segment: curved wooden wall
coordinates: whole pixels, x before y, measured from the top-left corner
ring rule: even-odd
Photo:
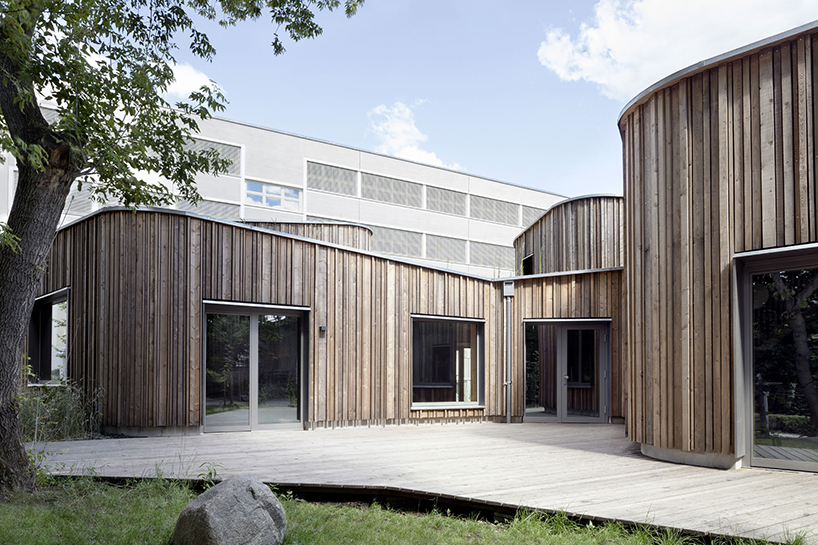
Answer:
[[[629,437],[644,444],[699,453],[734,454],[732,291],[732,255],[737,252],[818,241],[818,230],[815,143],[818,66],[818,30],[814,29],[723,58],[653,88],[628,107],[619,120],[624,149],[626,221],[626,378],[630,392],[628,404]]]
[[[245,221],[244,223],[257,227],[336,244],[366,251],[371,250],[372,229],[358,224],[336,223],[292,222],[275,222]]]
[[[567,200],[556,204],[515,239],[515,268],[518,274],[522,274],[522,260],[529,255],[534,255],[534,274],[622,267],[623,263],[622,255],[623,241],[623,198],[615,196],[591,196]]]
[[[505,413],[502,285],[489,280],[431,269],[244,226],[171,212],[145,211],[100,211],[59,231],[41,287],[42,294],[70,286],[69,376],[88,390],[103,388],[103,425],[121,428],[187,427],[200,425],[203,299],[310,307],[310,419],[312,425],[351,425],[369,422],[396,422],[420,419],[503,419]],[[485,319],[485,409],[467,409],[411,411],[411,313]],[[319,325],[327,325],[326,335],[319,334]]]

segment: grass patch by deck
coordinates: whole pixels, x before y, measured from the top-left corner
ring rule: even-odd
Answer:
[[[549,516],[534,512],[521,512],[509,523],[491,523],[484,520],[458,518],[444,513],[419,514],[394,511],[375,504],[327,504],[309,503],[286,496],[281,499],[289,519],[285,545],[358,544],[473,544],[488,545],[535,544],[678,545],[698,542],[674,531],[647,528],[627,529],[618,524],[578,524],[562,514]],[[33,493],[14,492],[0,506],[0,543],[38,544],[132,544],[169,544],[179,513],[196,494],[186,486],[177,482],[159,479],[143,480],[119,486],[84,478],[57,481]],[[764,542],[748,540],[717,541],[713,543],[759,545]]]

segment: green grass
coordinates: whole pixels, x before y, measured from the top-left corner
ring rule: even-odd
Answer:
[[[169,542],[178,515],[194,495],[186,488],[172,482],[159,479],[141,481],[131,486],[121,487],[95,482],[87,477],[73,480],[62,480],[49,487],[42,487],[34,493],[14,491],[0,506],[0,543],[31,544],[164,544]]]
[[[534,512],[521,512],[509,523],[494,524],[483,520],[460,518],[437,512],[426,514],[397,512],[377,505],[347,504],[315,504],[285,497],[281,500],[287,513],[288,527],[285,545],[358,544],[452,544],[509,545],[514,544],[589,545],[680,545],[698,543],[691,538],[670,530],[657,530],[646,526],[627,530],[618,524],[577,524],[563,514],[548,516]],[[122,486],[96,482],[88,477],[69,480],[58,480],[34,493],[14,492],[0,506],[0,543],[38,544],[117,544],[122,543],[169,544],[179,513],[195,494],[183,485],[161,479],[145,480]],[[715,541],[719,545],[760,545],[764,542],[740,540]]]

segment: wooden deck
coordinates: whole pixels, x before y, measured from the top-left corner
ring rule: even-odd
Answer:
[[[802,532],[807,535],[807,543],[818,543],[818,475],[768,470],[715,470],[655,461],[640,454],[638,445],[625,439],[622,425],[532,424],[500,424],[430,425],[365,428],[213,434],[193,436],[50,443],[48,461],[55,474],[94,472],[102,476],[135,477],[167,476],[196,477],[203,462],[219,463],[219,477],[244,473],[269,483],[397,488],[551,510],[562,510],[574,514],[678,528],[692,531],[782,540]]]

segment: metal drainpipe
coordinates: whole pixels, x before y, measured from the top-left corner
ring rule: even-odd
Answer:
[[[511,410],[512,404],[511,391],[512,353],[511,349],[512,337],[512,330],[510,322],[511,318],[511,301],[514,294],[514,281],[504,281],[503,289],[506,305],[505,314],[506,344],[506,380],[505,384],[506,388],[506,423],[511,423]]]

